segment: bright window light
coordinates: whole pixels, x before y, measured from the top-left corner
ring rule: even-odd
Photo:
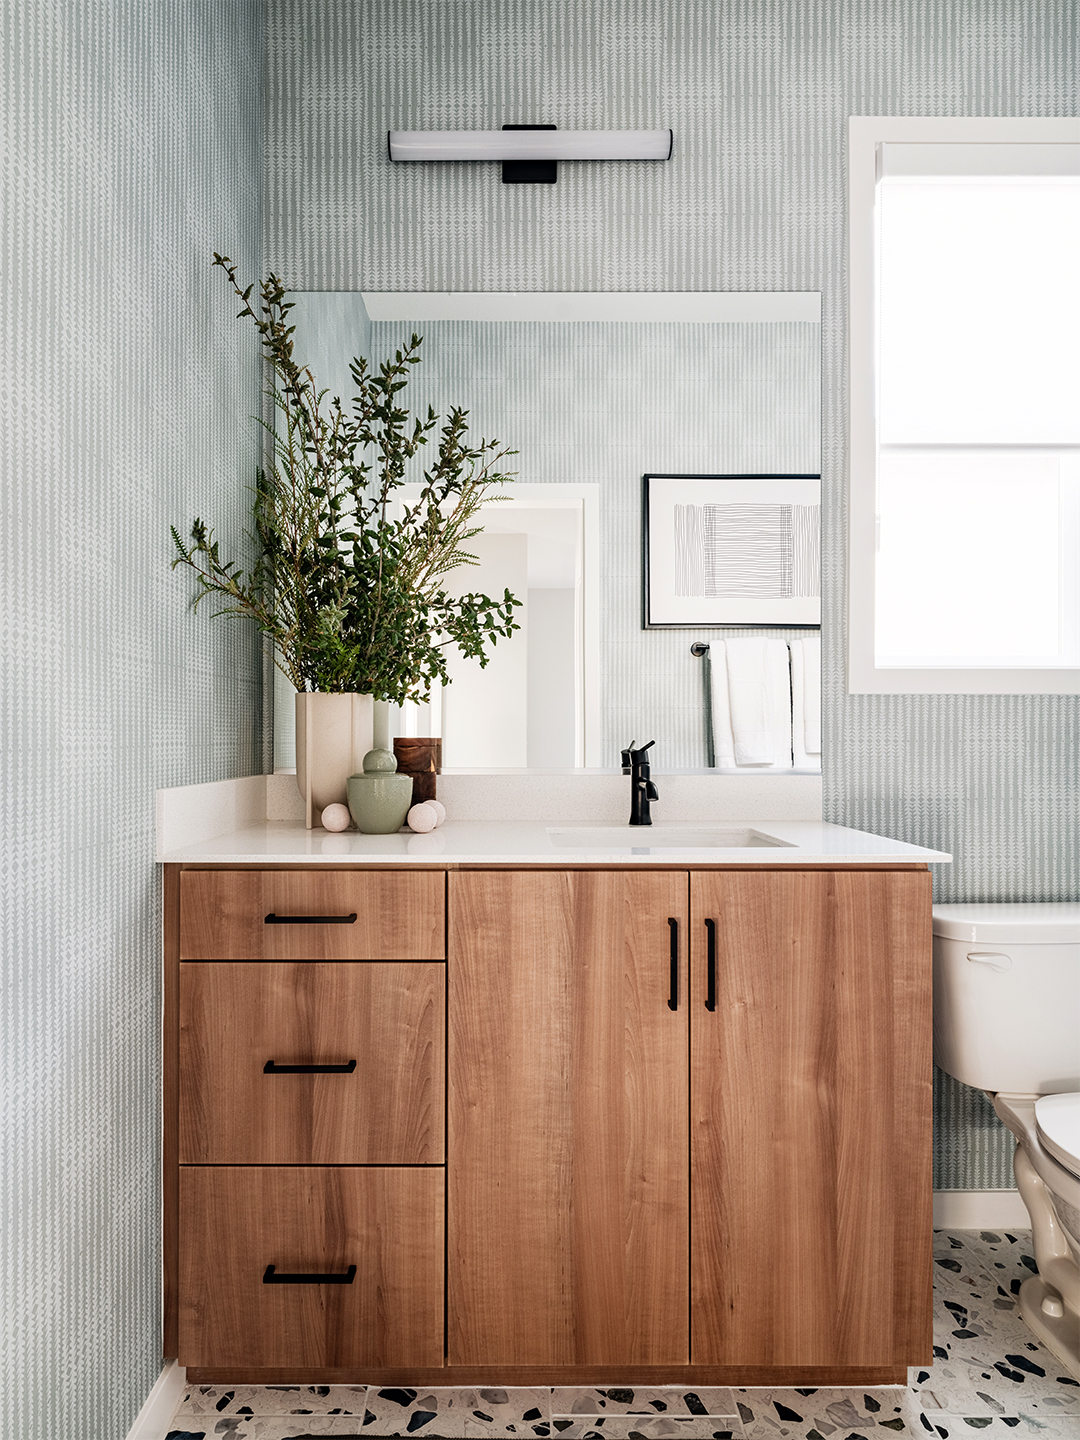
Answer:
[[[1080,665],[1075,576],[1080,567],[1076,482],[1058,454],[1034,450],[1017,452],[887,449],[881,452],[878,475],[879,543],[876,572],[876,660],[883,667],[1017,668]]]
[[[849,487],[847,676],[851,694],[1079,694],[1080,683],[1080,118],[852,116],[848,128]]]
[[[1080,444],[1080,181],[1075,177],[915,176],[886,176],[879,184],[879,443]]]

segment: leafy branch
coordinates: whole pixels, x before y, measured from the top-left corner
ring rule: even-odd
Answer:
[[[221,603],[214,613],[247,616],[274,642],[279,666],[298,690],[356,691],[398,703],[427,699],[433,683],[448,683],[445,649],[451,646],[485,667],[491,646],[519,629],[512,612],[522,604],[507,588],[498,599],[479,592],[453,596],[443,583],[450,572],[477,559],[465,547],[482,529],[476,515],[513,477],[500,468],[514,452],[495,440],[469,441],[466,410],[452,407],[443,423],[430,405],[425,416],[412,416],[402,394],[420,357],[418,334],[372,373],[364,356],[350,362],[354,393],[348,405],[318,389],[313,374],[296,362],[288,294],[275,274],[256,286],[241,287],[231,259],[215,254],[213,264],[222,269],[242,306],[237,317],[254,321],[271,375],[268,464],[257,472],[253,510],[257,558],[250,572],[222,557],[213,530],[197,517],[187,544],[173,527],[177,565],[190,567],[199,579],[195,607],[211,595]],[[431,442],[435,453],[412,505],[395,495],[407,481],[410,462]]]

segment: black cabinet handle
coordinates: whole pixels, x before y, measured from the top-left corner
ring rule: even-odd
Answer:
[[[670,929],[670,988],[668,1006],[673,1012],[678,1009],[679,960],[678,919],[669,917],[668,922]]]
[[[352,1284],[358,1267],[354,1264],[350,1265],[346,1273],[276,1273],[274,1264],[269,1264],[263,1274],[263,1284]]]
[[[715,1011],[716,1007],[716,921],[707,918],[704,922],[707,932],[707,993],[704,1007],[709,1011]]]
[[[272,1060],[265,1063],[263,1074],[352,1074],[356,1069],[357,1061],[353,1059],[346,1063],[338,1064],[279,1064]]]
[[[264,924],[353,924],[357,919],[357,912],[348,915],[340,916],[330,916],[308,915],[302,916],[278,915],[271,913],[265,916]]]

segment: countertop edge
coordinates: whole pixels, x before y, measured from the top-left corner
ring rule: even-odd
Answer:
[[[264,866],[305,865],[343,868],[357,867],[433,868],[437,869],[546,867],[550,868],[643,866],[688,869],[823,866],[905,866],[952,862],[951,854],[933,851],[911,854],[867,854],[775,853],[747,855],[734,853],[711,859],[697,852],[666,850],[661,854],[630,856],[600,852],[565,852],[558,855],[542,854],[443,856],[436,854],[409,855],[405,854],[356,855],[211,853],[181,850],[160,856],[157,863],[205,866]]]

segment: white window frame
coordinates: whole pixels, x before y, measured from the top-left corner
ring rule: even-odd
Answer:
[[[1073,144],[1080,142],[1080,120],[1031,118],[928,118],[859,116],[849,118],[848,169],[849,236],[848,270],[849,337],[848,693],[1080,693],[1080,669],[1018,669],[878,668],[875,662],[876,468],[877,462],[875,320],[875,211],[878,146],[890,143],[1016,143]]]

